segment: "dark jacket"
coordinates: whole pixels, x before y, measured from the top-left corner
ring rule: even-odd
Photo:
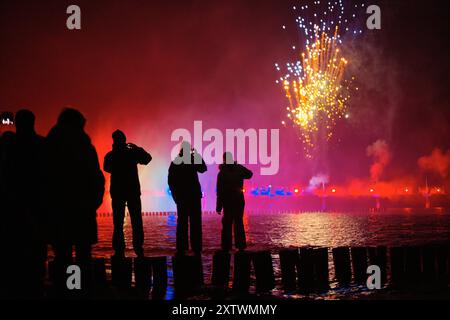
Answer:
[[[48,201],[51,205],[50,210],[52,243],[77,244],[92,244],[97,242],[97,234],[96,211],[102,203],[104,192],[104,177],[100,167],[96,150],[87,134],[82,130],[77,130],[56,125],[50,132],[47,138],[49,168]]]
[[[43,226],[46,222],[44,215],[46,213],[43,207],[44,203],[44,194],[46,177],[44,167],[45,139],[33,131],[26,134],[21,134],[7,133],[1,143],[0,170],[0,198],[3,199],[2,204],[2,211],[6,214],[0,218],[7,228],[6,232],[11,232],[13,237],[17,240],[29,241],[43,240]]]
[[[126,198],[130,196],[139,196],[141,193],[137,166],[138,164],[147,165],[152,159],[151,155],[142,148],[133,146],[123,145],[125,146],[113,146],[113,150],[106,155],[104,159],[104,170],[111,174],[110,194],[112,198]]]
[[[198,173],[203,173],[207,171],[207,167],[204,161],[198,153],[191,155],[191,160],[190,164],[182,163],[180,155],[170,164],[168,176],[168,183],[172,196],[176,202],[192,199],[197,199],[202,198],[202,194],[201,187],[198,176]]]
[[[243,204],[244,200],[243,187],[244,182],[242,181],[245,179],[250,179],[253,175],[252,171],[239,164],[223,164],[219,166],[219,171],[217,179],[217,202],[216,209],[219,213],[221,211],[224,205],[231,204]]]

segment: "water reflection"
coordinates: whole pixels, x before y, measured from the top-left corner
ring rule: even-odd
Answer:
[[[283,247],[316,246],[336,247],[341,246],[373,246],[382,245],[389,246],[412,245],[420,245],[434,243],[450,243],[450,212],[430,212],[399,211],[380,213],[328,213],[324,212],[268,214],[246,214],[244,221],[249,250],[271,249],[275,276],[279,285],[281,274],[278,255],[274,252]],[[145,215],[143,219],[145,232],[145,253],[149,256],[171,256],[175,253],[177,216],[173,213],[163,214]],[[203,262],[205,283],[209,283],[212,269],[212,256],[215,251],[220,248],[221,217],[215,213],[205,213],[203,217],[203,239],[204,249]],[[94,250],[94,255],[98,257],[108,257],[112,254],[111,241],[113,226],[111,217],[102,217],[97,218],[99,229],[99,241]],[[358,293],[364,295],[366,288],[359,287],[337,288],[334,280],[334,268],[330,251],[329,261],[331,290],[320,296],[309,296],[308,299],[337,299]],[[134,256],[132,248],[132,235],[129,217],[126,217],[125,228],[127,255]],[[174,295],[172,261],[168,258],[168,286],[165,299],[172,299]],[[272,293],[276,296],[286,296],[281,287],[277,287]],[[292,294],[290,298],[302,298]]]
[[[341,246],[410,245],[450,241],[450,213],[418,212],[359,213],[337,213],[313,212],[294,214],[252,214],[246,215],[244,222],[250,250],[269,249],[277,249],[281,247],[300,246],[325,246],[332,247]],[[167,215],[144,216],[145,240],[145,251],[147,255],[170,255],[175,252],[176,234],[176,215],[171,213]],[[205,254],[211,254],[220,247],[221,217],[214,213],[208,213],[203,215],[203,239]],[[112,221],[111,217],[98,217],[99,231],[99,243],[95,246],[94,253],[98,256],[107,256],[111,254]],[[127,216],[125,226],[127,253],[133,255],[131,238],[131,226]]]

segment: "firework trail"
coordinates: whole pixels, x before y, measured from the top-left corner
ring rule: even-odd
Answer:
[[[315,146],[320,130],[327,141],[332,137],[334,127],[339,119],[348,117],[347,110],[354,77],[347,79],[345,75],[346,67],[349,62],[342,54],[341,48],[343,43],[341,33],[350,33],[350,24],[357,17],[356,12],[351,14],[351,18],[346,15],[344,6],[342,1],[330,1],[325,4],[315,0],[311,6],[306,5],[299,7],[294,6],[293,10],[302,14],[295,20],[305,42],[298,62],[285,64],[288,72],[276,81],[282,85],[289,103],[287,110],[287,117],[294,125],[298,127],[304,144],[306,155],[311,158],[311,151]],[[365,8],[364,4],[354,5],[354,12],[361,8]],[[363,30],[353,30],[353,34],[361,34]],[[275,64],[276,70],[281,71],[280,65]],[[296,50],[296,45],[291,48]],[[307,19],[313,15],[313,19]]]

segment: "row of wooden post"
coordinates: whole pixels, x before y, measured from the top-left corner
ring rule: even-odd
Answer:
[[[365,285],[369,276],[368,265],[375,265],[380,268],[381,284],[386,285],[389,279],[389,285],[395,288],[434,287],[447,288],[450,280],[450,246],[396,247],[388,248],[381,246],[379,247],[339,247],[331,249],[334,267],[335,279],[339,285],[345,287],[352,283],[361,285]],[[299,289],[301,291],[320,291],[328,289],[328,248],[301,248],[299,249],[288,249],[280,251],[280,262],[283,288],[288,291]]]
[[[331,249],[335,278],[340,286],[347,286],[351,283],[365,285],[368,277],[367,271],[368,265],[375,265],[380,268],[382,285],[388,282],[388,270],[390,270],[389,285],[401,287],[424,285],[447,287],[449,282],[449,262],[450,248],[445,246],[429,246],[427,247],[395,247],[388,249],[384,247],[339,247]],[[302,248],[283,249],[279,251],[282,287],[287,292],[321,292],[329,290],[329,249],[324,247],[317,248],[301,247]],[[168,274],[167,257],[150,257],[133,259],[111,257],[111,281],[113,286],[120,288],[131,288],[133,268],[134,272],[135,288],[147,291],[153,288],[152,292],[163,295],[166,291],[168,283]],[[256,292],[268,292],[275,288],[275,277],[271,252],[267,250],[258,252],[239,251],[234,254],[232,290],[239,293],[248,293],[251,283],[251,271],[253,266]],[[204,276],[201,256],[172,256],[174,288],[176,293],[186,294],[193,293],[202,288]],[[229,252],[217,251],[213,257],[211,283],[213,288],[227,290],[230,284],[231,256]],[[96,284],[106,284],[105,259],[95,259],[93,263],[92,274]]]
[[[176,215],[176,212],[172,211],[156,211],[152,212],[142,212],[141,215],[144,216],[169,216]],[[98,218],[111,217],[114,215],[110,212],[99,212],[96,214]],[[202,214],[205,215],[216,215],[218,214],[214,211],[203,211]],[[129,214],[130,213],[126,212],[126,216],[129,216]]]

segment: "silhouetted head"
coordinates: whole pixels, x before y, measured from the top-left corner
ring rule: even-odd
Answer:
[[[182,157],[184,154],[189,154],[191,151],[191,144],[189,142],[185,141],[184,140],[181,144],[179,155],[180,156]]]
[[[124,146],[126,143],[126,135],[120,130],[115,130],[112,135],[113,143],[114,146]]]
[[[22,109],[17,112],[15,116],[15,121],[16,131],[18,134],[25,133],[33,133],[34,131],[35,119],[35,115],[30,110]]]
[[[67,108],[61,112],[61,113],[58,118],[57,124],[62,127],[67,128],[79,130],[83,130],[86,122],[86,120],[82,114],[82,113],[75,109]]]
[[[226,164],[232,164],[234,163],[233,154],[230,152],[225,152],[223,155],[223,163]]]

